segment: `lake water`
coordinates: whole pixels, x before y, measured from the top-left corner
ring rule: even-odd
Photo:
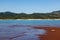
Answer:
[[[57,27],[55,26],[59,27],[60,25],[60,20],[0,20],[0,40],[39,40],[38,35],[38,34],[43,35],[46,33],[46,30],[42,29],[35,29],[32,27],[39,26],[50,26],[55,27],[53,26]]]

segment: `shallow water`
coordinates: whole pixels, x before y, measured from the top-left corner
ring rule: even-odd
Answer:
[[[32,27],[44,25],[45,27],[45,25],[56,26],[60,26],[59,23],[60,25],[60,20],[0,20],[0,40],[39,40],[38,35],[38,34],[43,35],[46,33],[46,30],[42,29],[35,29]]]

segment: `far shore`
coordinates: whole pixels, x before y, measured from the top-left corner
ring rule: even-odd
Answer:
[[[60,19],[0,19],[1,20],[60,20]]]

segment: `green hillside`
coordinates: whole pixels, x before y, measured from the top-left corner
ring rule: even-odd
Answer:
[[[34,13],[30,14],[22,13],[16,13],[10,12],[6,11],[8,12],[0,12],[0,19],[60,19],[60,11],[55,11],[48,13]]]

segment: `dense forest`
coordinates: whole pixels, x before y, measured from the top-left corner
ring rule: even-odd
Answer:
[[[22,13],[15,13],[7,11],[8,12],[0,12],[0,19],[60,19],[60,11],[55,11],[48,13],[34,13],[30,14]]]

